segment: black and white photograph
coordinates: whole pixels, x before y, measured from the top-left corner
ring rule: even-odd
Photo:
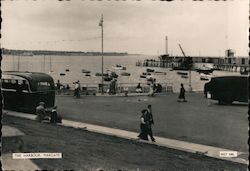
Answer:
[[[249,163],[248,128],[249,84],[249,0],[212,1],[178,0],[172,1],[138,0],[6,0],[1,2],[1,95],[2,115],[1,164],[4,171],[66,170],[71,171],[247,171]]]

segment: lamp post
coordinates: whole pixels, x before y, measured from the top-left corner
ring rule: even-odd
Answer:
[[[103,77],[103,60],[104,62],[103,55],[103,15],[101,15],[101,19],[99,25],[100,27],[101,25],[101,44],[102,58],[102,84],[101,88],[102,86],[101,93],[104,94],[103,81],[104,80]]]

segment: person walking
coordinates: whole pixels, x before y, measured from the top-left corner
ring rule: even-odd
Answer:
[[[181,82],[180,95],[179,93],[179,98],[178,102],[187,102],[185,98],[185,89],[182,83]]]
[[[146,114],[147,119],[146,119],[148,122],[148,135],[150,136],[151,140],[151,141],[155,142],[155,138],[153,137],[152,126],[154,123],[152,111],[152,107],[153,106],[149,105],[147,107],[147,116]]]
[[[143,109],[141,112],[142,114],[140,118],[140,129],[141,131],[139,135],[137,136],[141,139],[144,140],[148,140],[148,123],[147,118],[146,116],[148,111],[146,110],[148,109]]]
[[[78,81],[73,84],[75,84],[74,95],[76,98],[80,98],[80,86],[79,79]]]

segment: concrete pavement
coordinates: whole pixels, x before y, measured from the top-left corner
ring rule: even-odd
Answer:
[[[58,124],[60,125],[69,127],[85,129],[86,130],[103,134],[120,137],[122,138],[129,139],[137,141],[140,141],[144,143],[148,143],[166,147],[179,150],[193,153],[197,153],[199,155],[203,155],[223,160],[240,163],[243,164],[248,164],[248,160],[244,152],[237,151],[237,157],[222,157],[220,156],[220,152],[231,152],[235,150],[233,150],[228,149],[215,147],[204,145],[187,142],[183,141],[166,138],[155,136],[156,140],[154,143],[146,141],[139,140],[137,137],[138,133],[130,131],[120,130],[122,129],[117,129],[101,126],[90,124],[63,119],[62,124]],[[35,115],[28,114],[10,111],[8,111],[5,113],[11,116],[12,116],[24,118],[33,120],[35,119]]]
[[[188,102],[186,103],[177,103],[178,94],[170,93],[163,96],[147,97],[149,96],[137,96],[121,97],[117,96],[83,96],[79,99],[76,99],[70,96],[56,96],[56,103],[58,107],[58,112],[64,119],[108,127],[135,132],[139,132],[139,129],[141,110],[151,103],[155,122],[153,128],[153,132],[156,136],[190,142],[197,144],[212,146],[239,151],[248,152],[248,124],[247,105],[235,103],[235,104],[226,106],[218,105],[216,101],[209,102],[209,100],[205,99],[202,93],[190,93],[186,94]]]

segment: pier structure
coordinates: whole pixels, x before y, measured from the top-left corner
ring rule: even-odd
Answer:
[[[193,69],[196,69],[202,66],[207,66],[207,65],[211,66],[215,69],[226,71],[236,72],[249,71],[249,58],[247,57],[236,57],[232,56],[224,57],[201,56],[192,56],[193,65]],[[179,67],[184,60],[184,57],[180,56],[179,56],[160,55],[158,60],[154,59],[146,59],[143,61],[138,61],[136,62],[136,66],[149,67],[157,67],[168,68]]]

